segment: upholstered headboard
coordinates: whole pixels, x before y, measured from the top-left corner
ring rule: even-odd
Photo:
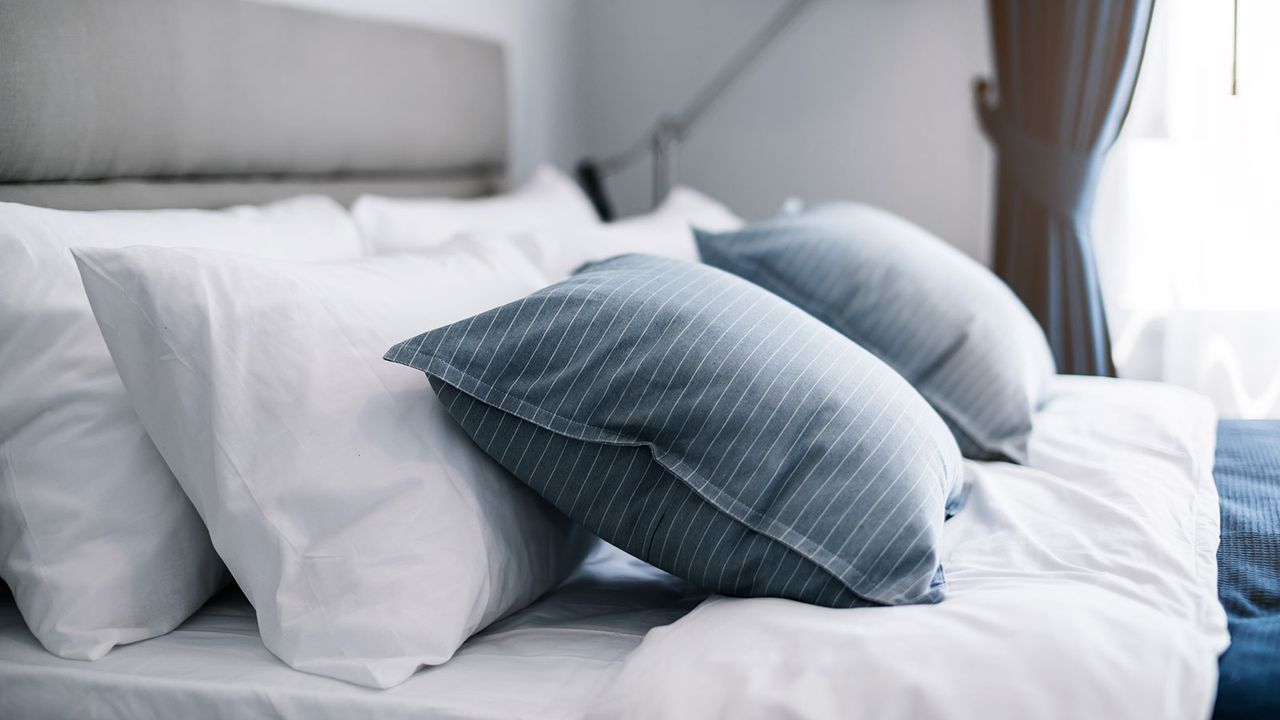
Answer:
[[[205,207],[270,200],[302,192],[321,192],[347,202],[358,193],[464,195],[487,193],[502,175],[507,151],[503,48],[490,41],[418,28],[369,22],[241,0],[5,0],[0,3],[0,199],[69,209]]]

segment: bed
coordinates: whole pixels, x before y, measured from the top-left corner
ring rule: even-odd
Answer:
[[[1205,399],[1173,387],[1119,380],[1060,377],[1036,420],[1029,464],[965,461],[970,487],[966,508],[945,526],[942,545],[953,595],[939,605],[835,611],[784,600],[717,597],[600,542],[579,569],[546,596],[470,638],[454,658],[385,691],[292,670],[263,646],[251,604],[231,585],[168,635],[122,646],[96,662],[65,660],[45,651],[26,628],[11,597],[0,590],[0,717],[560,718],[703,717],[1191,718],[1273,716],[1278,702],[1276,529],[1280,523],[1280,426],[1219,422]],[[0,14],[0,200],[69,209],[215,207],[319,192],[347,202],[358,194],[466,197],[492,192],[504,171],[506,155],[505,59],[489,41],[418,29],[380,25],[247,2],[126,0],[108,4],[60,0],[8,3]]]
[[[693,586],[601,544],[577,573],[545,599],[477,635],[449,662],[388,691],[375,691],[290,670],[268,653],[257,636],[252,609],[234,589],[224,592],[173,634],[118,649],[93,664],[62,660],[42,650],[9,605],[0,616],[0,705],[9,717],[202,717],[206,716],[503,718],[508,717],[833,717],[854,706],[867,717],[1207,717],[1213,704],[1218,653],[1227,646],[1225,617],[1216,595],[1217,504],[1210,472],[1214,446],[1214,414],[1204,401],[1190,393],[1156,384],[1064,377],[1036,423],[1034,467],[969,462],[974,484],[966,510],[948,525],[945,540],[954,595],[941,605],[850,612],[811,607],[785,600],[709,598]],[[1148,574],[1152,552],[1165,552],[1168,569],[1189,568],[1163,577]],[[1162,499],[1180,484],[1193,491],[1173,493],[1186,507],[1162,506]]]

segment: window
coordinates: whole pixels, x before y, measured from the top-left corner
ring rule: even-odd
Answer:
[[[1280,3],[1265,0],[1222,1],[1164,0],[1157,3],[1147,52],[1129,120],[1107,163],[1098,190],[1094,234],[1119,373],[1123,377],[1166,380],[1209,394],[1226,417],[1280,417],[1280,43]],[[1236,86],[1233,95],[1233,48]]]

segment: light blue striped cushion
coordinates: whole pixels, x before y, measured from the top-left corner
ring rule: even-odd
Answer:
[[[477,444],[566,514],[635,556],[718,592],[743,596],[780,596],[835,607],[939,601],[944,588],[937,548],[947,500],[962,485],[958,448],[940,418],[902,378],[867,352],[793,306],[753,285],[708,266],[643,255],[629,255],[588,266],[576,276],[518,301],[393,346],[386,358],[425,371],[440,399]]]
[[[1056,367],[1041,328],[1009,288],[984,267],[926,231],[893,214],[868,206],[844,203],[828,205],[730,233],[696,233],[702,261],[756,283],[800,307],[878,356],[904,377],[931,403],[950,427],[965,457],[1025,463],[1034,413],[1043,402]]]

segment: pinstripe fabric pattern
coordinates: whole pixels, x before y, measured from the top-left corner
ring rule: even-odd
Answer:
[[[982,266],[917,226],[880,209],[852,204],[835,204],[729,234],[696,233],[702,261],[758,284],[802,308],[882,359],[916,388],[947,422],[966,458],[1025,462],[1033,415],[1042,402],[1055,369],[1044,334],[1032,316],[1007,287]]]
[[[386,359],[423,370],[448,410],[482,448],[569,516],[630,553],[718,592],[743,596],[779,596],[835,607],[939,601],[944,589],[937,550],[946,501],[961,483],[959,452],[941,420],[902,378],[861,348],[781,299],[749,283],[704,265],[630,254],[587,267],[576,276],[518,301],[393,346]]]

